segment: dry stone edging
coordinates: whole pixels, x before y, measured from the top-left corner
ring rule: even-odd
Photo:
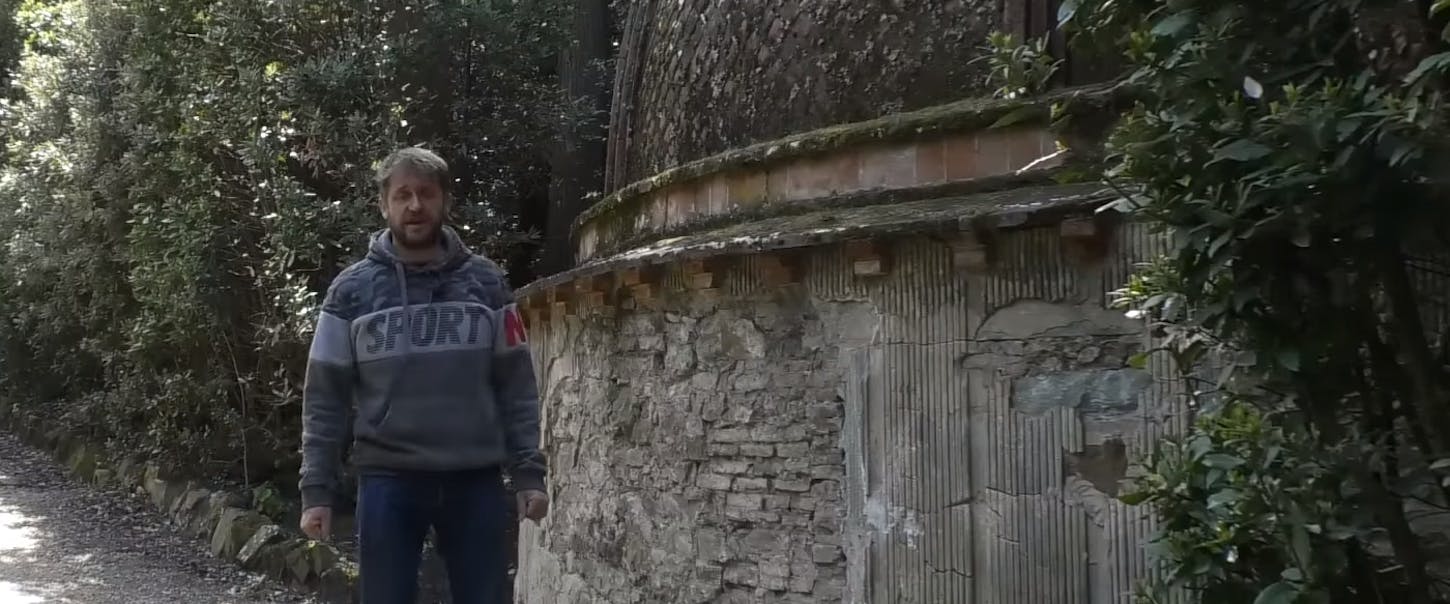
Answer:
[[[0,424],[27,444],[48,453],[72,477],[94,488],[138,496],[171,521],[176,530],[209,543],[212,555],[290,585],[312,591],[326,603],[355,604],[357,565],[329,545],[287,532],[269,518],[251,509],[250,498],[238,492],[214,491],[201,483],[171,476],[157,463],[128,458],[119,460],[105,459],[101,448],[49,421],[18,412],[8,403],[0,401]]]

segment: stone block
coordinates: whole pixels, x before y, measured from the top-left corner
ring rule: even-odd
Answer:
[[[633,448],[625,450],[621,453],[620,458],[621,462],[626,466],[638,468],[646,465],[648,461],[646,451],[640,448]]]
[[[121,462],[117,469],[119,482],[122,487],[129,489],[140,485],[144,477],[144,466],[133,459],[126,459]]]
[[[751,434],[749,430],[742,428],[730,428],[728,429],[719,429],[711,431],[709,435],[710,441],[716,443],[746,443],[751,441]]]
[[[684,455],[686,459],[700,461],[705,460],[709,458],[709,445],[705,441],[698,439],[692,439],[685,442],[684,447]]]
[[[811,483],[809,479],[799,478],[776,478],[771,482],[776,490],[797,493],[808,492],[811,488]]]
[[[743,562],[737,562],[727,565],[722,572],[722,577],[725,583],[729,584],[750,586],[753,587],[759,584],[759,570],[753,563]]]
[[[740,522],[760,524],[773,524],[782,522],[782,515],[774,511],[764,510],[756,510],[726,507],[725,515],[727,519]]]
[[[840,560],[841,556],[841,550],[839,546],[826,544],[817,544],[811,547],[812,557],[812,561],[819,564],[831,564]]]
[[[164,512],[168,510],[174,501],[185,489],[185,485],[173,480],[163,478],[159,467],[154,464],[148,464],[145,468],[142,483],[144,489],[153,507]]]
[[[99,489],[108,489],[117,482],[115,472],[109,469],[103,468],[98,468],[95,472],[93,476],[92,484]]]
[[[751,586],[745,586],[752,589],[729,589],[724,591],[717,600],[712,601],[710,604],[762,604],[765,592],[763,590],[755,589]]]
[[[765,496],[764,501],[765,510],[783,510],[791,508],[792,498],[788,495],[771,494]]]
[[[790,533],[769,528],[756,528],[744,534],[740,541],[742,552],[746,558],[758,561],[777,558],[784,559],[790,548],[791,538]],[[767,569],[762,565],[762,573]]]
[[[841,467],[844,462],[844,450],[837,448],[817,451],[804,458],[795,458],[807,462],[809,466],[827,465]]]
[[[68,458],[67,466],[71,475],[84,482],[89,483],[93,482],[94,474],[98,464],[97,456],[92,447],[81,443],[74,445]]]
[[[305,585],[311,577],[313,565],[311,550],[316,542],[301,541],[299,540],[284,553],[284,566],[285,574],[284,579],[299,585]]]
[[[728,508],[732,508],[740,510],[760,510],[763,506],[763,496],[755,494],[731,493],[726,496],[726,504]]]
[[[813,465],[809,467],[810,474],[813,479],[840,479],[844,474],[844,469],[842,466],[830,464],[821,464],[817,465]]]
[[[770,458],[764,459],[753,459],[748,462],[750,467],[750,474],[755,476],[772,477],[779,475],[782,471],[782,461],[778,459]]]
[[[342,558],[341,554],[332,546],[328,544],[313,542],[310,549],[313,575],[318,576],[337,565]]]
[[[263,525],[267,524],[266,518],[254,512],[239,508],[229,507],[223,511],[212,536],[211,545],[211,552],[214,556],[227,559],[235,558],[244,546]]]
[[[764,390],[769,382],[768,376],[764,373],[752,372],[748,372],[737,376],[732,386],[735,391],[744,393],[757,392]]]
[[[812,516],[811,526],[817,530],[826,531],[836,531],[840,529],[842,523],[839,511],[831,506],[819,506]]]
[[[839,482],[829,481],[820,481],[811,486],[811,494],[817,499],[821,501],[839,501],[841,492]]]
[[[777,522],[784,526],[806,528],[812,526],[813,516],[812,512],[796,510],[791,510],[780,513]]]
[[[709,473],[702,473],[697,478],[696,485],[702,488],[720,491],[727,491],[731,489],[732,483],[732,478],[724,475]]]
[[[176,499],[176,503],[171,508],[171,518],[179,525],[190,528],[196,525],[196,515],[202,512],[203,505],[211,495],[208,490],[197,488],[192,488]]]
[[[238,553],[236,559],[244,568],[256,569],[258,565],[258,558],[265,546],[270,545],[283,539],[285,535],[280,527],[274,524],[269,524],[261,527],[247,540]]]
[[[349,569],[340,567],[336,567],[325,570],[319,577],[317,588],[317,593],[320,599],[325,602],[340,604],[351,604],[356,601],[356,589],[358,578],[357,574]]]
[[[350,604],[355,600],[354,592],[357,591],[357,575],[353,574],[342,568],[330,568],[318,577],[318,597],[327,603]]]
[[[762,574],[759,579],[758,587],[773,591],[784,591],[788,589],[790,584],[788,577]]]
[[[764,426],[751,429],[751,437],[753,441],[765,443],[778,443],[804,440],[808,438],[808,431],[805,425],[795,424],[789,426],[781,427]]]
[[[719,562],[725,562],[731,559],[732,555],[726,547],[724,534],[722,530],[714,528],[697,528],[694,532],[694,546],[699,560]]]
[[[273,578],[284,581],[288,580],[289,574],[287,567],[287,555],[290,550],[306,543],[304,539],[295,537],[291,538],[284,537],[266,545],[262,546],[253,557],[251,570]]]
[[[804,442],[792,442],[790,443],[783,443],[775,445],[776,454],[782,458],[799,459],[809,456],[810,447],[808,443]]]
[[[768,485],[768,481],[763,478],[755,478],[741,477],[735,479],[734,490],[739,491],[763,491],[767,489]]]
[[[740,454],[749,457],[771,457],[775,455],[775,450],[776,446],[768,444],[750,443],[740,445]]]
[[[213,533],[224,511],[229,507],[241,507],[228,505],[228,497],[223,493],[209,493],[203,501],[197,504],[196,510],[186,529],[194,535],[210,537]]]
[[[790,563],[790,590],[799,593],[808,593],[813,590],[815,582],[819,576],[818,566],[811,558],[809,551],[801,551],[798,555],[794,556]]]
[[[66,431],[62,428],[46,422],[44,430],[42,444],[41,448],[45,451],[50,452],[54,457],[57,452],[66,447],[68,436]],[[63,461],[63,458],[57,458],[57,461]]]
[[[709,464],[709,469],[713,472],[723,474],[730,474],[735,475],[747,473],[751,468],[751,462],[742,460],[722,459],[712,460]]]
[[[843,579],[832,577],[818,577],[812,591],[813,595],[818,601],[829,602],[842,600],[844,593],[845,583]]]

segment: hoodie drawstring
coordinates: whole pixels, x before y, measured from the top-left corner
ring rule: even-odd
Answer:
[[[410,297],[406,275],[406,270],[403,263],[396,260],[393,264],[397,281],[401,292],[402,300],[404,346],[403,351],[405,361],[406,356],[411,350],[411,337],[412,335]]]

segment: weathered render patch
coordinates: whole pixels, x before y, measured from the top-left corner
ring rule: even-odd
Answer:
[[[723,301],[699,294],[681,294],[666,300],[662,308],[554,322],[533,334],[547,403],[546,429],[557,510],[520,557],[521,595],[529,603],[728,602],[839,602],[845,583],[843,529],[840,372],[837,335],[821,315],[859,314],[796,296],[764,294]]]
[[[1033,414],[1057,407],[1074,408],[1089,421],[1096,417],[1120,416],[1135,413],[1138,409],[1138,398],[1152,383],[1152,376],[1145,371],[1136,369],[1107,369],[1099,368],[1058,372],[1019,378],[1013,383],[1012,405],[1018,412]]]
[[[1080,304],[1062,300],[1023,299],[1002,306],[984,317],[959,364],[977,382],[973,420],[986,441],[972,451],[986,458],[974,465],[975,571],[981,580],[976,589],[977,602],[1047,602],[1060,593],[1078,593],[1069,602],[1118,603],[1129,596],[1134,565],[1148,532],[1148,520],[1135,520],[1135,512],[1116,499],[1132,458],[1144,449],[1154,430],[1147,418],[1160,411],[1154,374],[1129,366],[1129,359],[1143,350],[1147,338],[1139,324],[1094,303]]]

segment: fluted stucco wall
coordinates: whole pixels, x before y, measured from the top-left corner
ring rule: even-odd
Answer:
[[[729,271],[717,290],[693,291],[673,276],[656,302],[593,316],[551,317],[532,332],[547,402],[545,427],[559,512],[541,530],[525,529],[519,594],[528,603],[841,602],[981,604],[1125,604],[1146,569],[1144,546],[1152,525],[1144,510],[1129,508],[1113,499],[1130,463],[1161,435],[1181,429],[1184,419],[1163,368],[1132,369],[1126,359],[1148,345],[1140,325],[1104,307],[1106,292],[1157,245],[1144,229],[1129,225],[1101,264],[1076,264],[1063,248],[1057,227],[1006,232],[991,272],[965,273],[953,268],[950,248],[928,240],[894,243],[887,275],[859,278],[838,248],[807,252],[798,285],[763,286],[754,256]]]

